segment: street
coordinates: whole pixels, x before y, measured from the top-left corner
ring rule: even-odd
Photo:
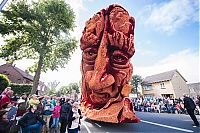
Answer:
[[[182,114],[178,114],[156,113],[140,112],[136,112],[136,114],[140,119],[141,117],[141,122],[139,123],[133,123],[115,124],[107,123],[94,121],[87,119],[83,118],[81,128],[81,133],[120,133],[124,132],[128,133],[135,133],[139,132],[142,133],[146,132],[151,133],[159,132],[176,133],[191,132],[198,133],[200,132],[200,128],[198,127],[192,127],[193,122],[189,116],[189,115]],[[200,122],[200,117],[198,114],[197,118]]]

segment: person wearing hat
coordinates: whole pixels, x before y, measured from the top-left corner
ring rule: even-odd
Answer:
[[[29,101],[29,105],[36,105],[36,107],[39,103],[39,100],[37,99],[37,95],[35,94],[33,94],[31,99]]]
[[[45,104],[44,106],[44,97],[40,97],[39,100],[39,104],[37,106],[37,112],[38,112],[40,116],[42,116],[43,119],[44,108]]]
[[[6,95],[9,90],[11,90],[11,87],[6,87],[8,88],[5,88],[3,92],[2,91],[1,95]]]
[[[69,115],[69,119],[68,128],[67,126],[68,133],[78,133],[78,130],[80,130],[80,120],[82,117],[81,112],[79,108],[79,104],[78,102],[74,102],[72,106],[72,109]]]
[[[184,109],[185,107],[187,111],[194,123],[193,127],[199,127],[199,123],[194,113],[194,111],[196,107],[196,106],[193,100],[185,94],[182,96],[184,96],[184,100],[183,98],[184,104]]]
[[[25,114],[28,107],[28,103],[27,96],[24,92],[18,101],[17,100],[18,105],[17,116],[23,116],[23,114]]]
[[[9,133],[10,129],[10,127],[11,127],[13,122],[11,120],[9,123],[9,120],[7,118],[8,111],[6,110],[0,110],[0,133]]]

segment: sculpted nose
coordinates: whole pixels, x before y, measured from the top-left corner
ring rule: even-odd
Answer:
[[[91,76],[91,80],[89,81],[89,85],[90,89],[94,90],[95,91],[101,91],[101,89],[111,86],[115,81],[113,76],[108,72],[109,63],[108,50],[107,48],[108,44],[106,36],[106,34],[104,34],[98,50],[98,54],[95,63],[94,70]]]

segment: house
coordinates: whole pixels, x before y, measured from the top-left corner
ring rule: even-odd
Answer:
[[[146,77],[142,82],[142,85],[143,95],[147,97],[163,97],[178,98],[183,96],[183,94],[189,94],[188,86],[187,86],[186,82],[187,82],[185,78],[175,69],[176,70],[173,70],[165,72],[150,76]]]
[[[200,82],[196,83],[191,83],[187,84],[189,91],[189,93],[190,97],[194,97],[198,95],[200,95]]]
[[[34,77],[27,72],[24,71],[18,68],[11,64],[7,63],[0,66],[0,73],[8,76],[8,77],[12,83],[21,84],[32,84],[34,79]],[[46,85],[42,82],[40,80],[38,87],[38,94],[44,94],[47,90],[48,89]]]

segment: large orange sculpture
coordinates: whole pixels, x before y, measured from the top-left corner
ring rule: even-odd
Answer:
[[[81,103],[81,108],[87,118],[94,120],[114,123],[133,122],[139,122],[140,120],[136,117],[131,100],[128,97],[131,90],[131,86],[129,83],[132,77],[132,73],[133,69],[130,59],[133,55],[135,51],[134,46],[134,31],[135,21],[133,17],[129,16],[128,12],[122,7],[118,5],[110,5],[107,9],[103,9],[87,21],[82,36],[80,40],[80,47],[82,51],[82,57],[81,70],[82,74]]]

